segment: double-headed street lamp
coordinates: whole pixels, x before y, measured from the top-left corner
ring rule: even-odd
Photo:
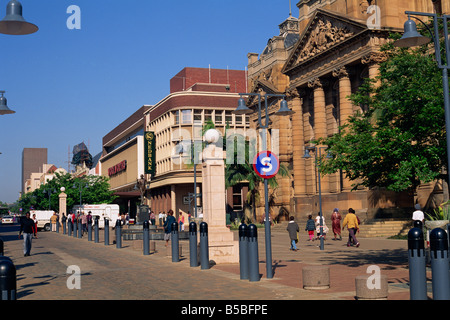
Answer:
[[[406,11],[408,18],[404,25],[404,33],[401,39],[394,42],[394,46],[401,47],[410,47],[423,45],[429,43],[432,39],[434,42],[435,50],[435,55],[438,66],[442,71],[445,115],[447,146],[447,165],[448,183],[450,183],[450,99],[449,92],[448,71],[450,68],[450,49],[448,25],[449,15],[438,16],[437,14],[418,12]],[[416,19],[420,21],[427,29],[431,35],[431,39],[424,36],[418,33],[416,23],[410,18],[413,16],[423,16],[433,18],[433,24],[434,34],[427,25],[421,19],[414,17]],[[444,42],[445,58],[443,63],[441,55],[441,48],[440,44],[438,23],[439,19],[443,21],[443,30]]]
[[[277,115],[286,116],[295,113],[288,108],[287,102],[284,99],[285,95],[277,94],[265,94],[265,124],[262,123],[262,112],[261,101],[262,97],[261,94],[255,93],[240,93],[241,97],[238,102],[238,106],[233,113],[237,115],[245,115],[253,113],[254,111],[246,106],[246,103],[242,96],[258,96],[258,123],[261,129],[262,150],[266,152],[267,146],[267,130],[269,126],[269,110],[268,99],[271,97],[282,97],[283,99],[280,104],[280,110],[274,114]],[[267,278],[269,279],[273,278],[271,243],[271,237],[269,213],[268,196],[268,180],[264,178],[265,207],[265,233],[266,255],[266,266]]]
[[[321,189],[321,181],[320,162],[317,160],[321,158],[321,151],[326,149],[327,147],[306,146],[305,149],[305,153],[303,157],[305,159],[309,159],[311,158],[310,151],[314,152],[315,156],[315,167],[317,168],[318,172],[318,178],[319,200],[319,215],[320,219],[319,224],[319,232],[320,246],[320,250],[324,250],[323,224],[322,200]]]

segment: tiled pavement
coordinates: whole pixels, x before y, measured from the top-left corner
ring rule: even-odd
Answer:
[[[266,279],[264,229],[258,230],[261,281],[255,282],[239,279],[239,264],[215,265],[209,270],[189,267],[189,241],[181,241],[183,257],[180,262],[175,263],[167,256],[163,241],[157,241],[156,248],[157,252],[145,257],[140,250],[134,249],[131,241],[122,241],[123,247],[118,250],[115,245],[104,246],[102,230],[100,243],[88,242],[86,236],[81,239],[51,232],[40,232],[37,239],[33,240],[32,256],[23,257],[22,246],[23,241],[17,238],[17,227],[10,226],[1,228],[0,236],[5,242],[5,255],[11,257],[17,269],[18,300],[167,300],[355,300],[355,276],[366,274],[368,266],[375,265],[381,267],[381,273],[387,275],[389,284],[389,293],[388,300],[409,300],[407,245],[406,240],[390,240],[382,238],[362,239],[360,248],[346,246],[346,241],[334,241],[329,239],[325,241],[325,250],[319,250],[317,242],[308,242],[306,233],[302,233],[299,245],[300,251],[294,252],[289,250],[289,240],[285,229],[286,225],[281,224],[272,228],[272,256],[274,263],[274,279]],[[315,264],[330,265],[330,288],[325,290],[304,290],[302,282],[302,267]],[[81,271],[81,289],[68,289],[67,282],[72,273],[68,273],[68,266],[77,265]]]

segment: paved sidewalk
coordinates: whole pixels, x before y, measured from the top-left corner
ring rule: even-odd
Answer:
[[[273,279],[266,279],[264,229],[258,229],[258,236],[261,280],[257,282],[239,279],[239,264],[215,265],[209,270],[189,267],[189,244],[187,240],[181,241],[183,257],[180,262],[174,263],[166,255],[165,241],[157,241],[156,246],[157,252],[145,257],[140,250],[134,249],[131,241],[122,241],[123,247],[118,250],[115,245],[104,246],[102,230],[100,243],[88,242],[86,235],[80,239],[50,232],[39,232],[39,239],[33,240],[32,256],[23,258],[22,241],[17,239],[17,231],[1,229],[0,235],[5,242],[5,255],[12,258],[17,268],[18,299],[23,300],[61,300],[78,299],[109,300],[113,299],[134,300],[160,299],[207,300],[355,300],[355,276],[366,274],[368,266],[375,265],[381,267],[381,273],[387,275],[389,284],[389,300],[409,300],[407,244],[406,240],[390,240],[382,238],[360,239],[361,244],[359,248],[346,246],[346,241],[325,240],[325,250],[321,251],[318,247],[318,241],[312,242],[306,241],[307,233],[303,232],[298,246],[300,250],[296,252],[289,250],[289,241],[285,223],[272,228],[272,253],[274,272]],[[331,288],[324,290],[304,290],[302,282],[302,267],[308,265],[329,265]],[[67,285],[67,266],[79,265],[82,275],[82,290],[68,290]],[[239,236],[235,233],[236,241]]]

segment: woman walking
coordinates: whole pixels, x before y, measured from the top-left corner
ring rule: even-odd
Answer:
[[[342,230],[344,230],[344,226],[345,228],[346,224],[349,232],[349,238],[346,246],[350,247],[351,245],[352,239],[354,244],[356,244],[356,248],[360,246],[360,244],[356,238],[355,233],[359,230],[359,226],[357,217],[356,217],[354,209],[350,208],[349,207],[348,212],[343,222]]]
[[[332,224],[332,228],[334,235],[334,239],[332,240],[337,240],[337,235],[339,236],[339,240],[342,240],[341,231],[341,227],[340,225],[342,217],[340,213],[338,208],[335,208],[331,216]]]

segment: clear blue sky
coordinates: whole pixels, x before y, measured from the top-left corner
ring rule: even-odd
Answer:
[[[90,147],[90,152],[93,156],[101,151],[102,137],[143,105],[156,103],[169,94],[169,80],[185,67],[244,69],[247,65],[247,53],[252,52],[261,53],[269,38],[279,34],[278,25],[289,16],[289,0],[228,0],[156,1],[150,0],[22,0],[24,19],[39,26],[39,32],[30,35],[14,36],[0,34],[0,90],[5,90],[9,106],[16,114],[0,116],[0,201],[11,203],[18,199],[21,188],[21,158],[23,148],[48,147],[48,162],[67,169],[68,149],[83,141]],[[69,30],[65,24],[71,15],[66,12],[69,5],[77,5],[81,10],[81,30]],[[0,0],[0,20],[4,17],[8,0]],[[292,1],[293,16],[298,17],[297,1]]]

